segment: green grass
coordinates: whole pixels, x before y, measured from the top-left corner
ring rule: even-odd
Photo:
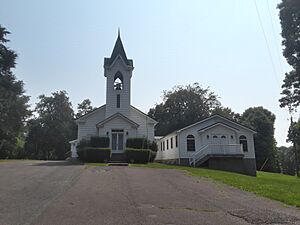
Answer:
[[[263,172],[257,172],[257,177],[253,177],[239,174],[222,171],[199,168],[188,167],[171,165],[167,165],[156,163],[150,163],[148,164],[135,164],[129,165],[135,167],[155,168],[168,169],[176,169],[186,171],[190,176],[204,177],[219,181],[224,183],[246,191],[252,192],[260,196],[266,197],[275,200],[280,201],[286,204],[295,206],[300,208],[300,181],[297,177],[273,173]]]
[[[30,161],[26,159],[0,159],[0,163],[14,162],[19,161],[26,161],[24,160]]]

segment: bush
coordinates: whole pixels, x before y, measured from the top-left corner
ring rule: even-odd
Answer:
[[[111,157],[111,149],[109,148],[102,148],[88,147],[84,147],[77,150],[77,152],[78,156],[81,161],[86,162],[107,162]]]
[[[126,148],[125,153],[126,157],[128,162],[133,163],[148,163],[150,159],[150,154],[151,150],[147,149],[142,149]]]
[[[157,150],[157,145],[155,141],[151,141],[146,138],[142,137],[143,138],[138,137],[140,138],[128,138],[126,142],[126,147],[130,148],[139,149],[150,149],[156,152]]]
[[[85,139],[82,139],[77,146],[77,151],[83,150],[85,147],[89,147],[90,145],[90,141]]]
[[[102,137],[94,136],[96,137],[91,137],[90,142],[91,147],[106,148],[110,147],[109,146],[109,137]]]
[[[155,152],[151,150],[150,153],[150,157],[149,162],[154,162],[156,156],[156,152]]]

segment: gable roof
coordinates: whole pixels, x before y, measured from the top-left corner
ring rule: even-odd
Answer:
[[[133,109],[145,116],[145,117],[149,118],[149,120],[153,122],[155,124],[159,123],[158,122],[150,117],[148,115],[137,108],[131,105],[130,105],[132,109]]]
[[[239,131],[240,130],[234,127],[229,125],[222,122],[217,122],[215,123],[214,123],[210,125],[205,127],[198,130],[198,132],[203,132],[217,126],[221,125],[226,127],[230,129],[235,131]]]
[[[106,105],[105,104],[101,106],[96,108],[89,112],[75,119],[75,121],[77,121],[85,118],[93,114],[99,110],[104,108]]]
[[[123,60],[127,66],[133,66],[133,61],[132,59],[128,59],[125,52],[124,47],[121,40],[120,35],[118,32],[118,36],[116,41],[110,58],[104,58],[104,67],[109,66],[113,65],[112,64],[119,55]]]
[[[224,120],[234,124],[240,127],[242,127],[247,130],[253,133],[255,133],[257,132],[252,129],[235,121],[229,119],[219,114],[214,114],[210,116],[205,119],[202,120],[188,126],[182,128],[176,131],[179,132],[180,132],[184,130],[194,126],[202,123],[208,120],[213,118],[218,117]]]
[[[116,113],[111,116],[103,120],[96,124],[96,127],[100,127],[104,125],[106,123],[118,117],[119,117],[131,124],[132,126],[136,128],[140,126],[139,125],[133,121],[131,120],[127,117],[120,113]]]

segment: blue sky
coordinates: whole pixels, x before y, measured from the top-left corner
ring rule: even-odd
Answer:
[[[27,94],[31,96],[31,103],[34,107],[38,96],[60,90],[66,90],[74,107],[84,99],[89,97],[95,107],[105,103],[105,78],[103,74],[103,58],[110,55],[117,36],[117,30],[120,26],[122,39],[128,57],[133,59],[135,68],[132,80],[132,92],[131,103],[146,113],[156,103],[160,103],[163,90],[169,90],[176,85],[182,85],[198,82],[204,87],[210,87],[220,98],[221,103],[239,113],[250,107],[262,106],[276,114],[275,135],[278,145],[288,145],[285,141],[289,124],[289,115],[287,110],[280,108],[278,103],[284,72],[291,70],[282,55],[280,29],[277,6],[279,0],[256,0],[267,41],[270,50],[270,54],[259,22],[254,0],[177,1],[171,0],[133,1],[102,1],[96,0],[92,1],[56,0],[47,1],[29,0],[24,1],[10,0],[0,0],[0,23],[11,32],[9,46],[19,54],[15,71],[17,77],[24,81]]]

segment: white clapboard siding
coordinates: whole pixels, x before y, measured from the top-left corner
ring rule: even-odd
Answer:
[[[148,139],[153,141],[154,139],[154,127],[156,123],[156,121],[155,121],[143,113],[133,107],[131,107],[130,114],[130,119],[136,123],[140,125],[139,126],[137,130],[137,136],[142,137],[147,137]]]
[[[85,139],[87,139],[92,136],[96,136],[98,135],[97,133],[96,124],[104,120],[105,118],[105,106],[102,106],[102,107],[96,110],[85,117],[76,121],[78,125],[78,140]]]
[[[156,141],[157,143],[158,149],[157,154],[155,159],[158,160],[165,160],[176,159],[180,158],[179,155],[179,150],[178,145],[176,148],[176,138],[177,134],[178,133],[174,132]],[[167,146],[167,140],[168,142],[168,149]],[[172,145],[171,143],[171,139],[173,143]],[[163,147],[164,144],[164,149]]]

